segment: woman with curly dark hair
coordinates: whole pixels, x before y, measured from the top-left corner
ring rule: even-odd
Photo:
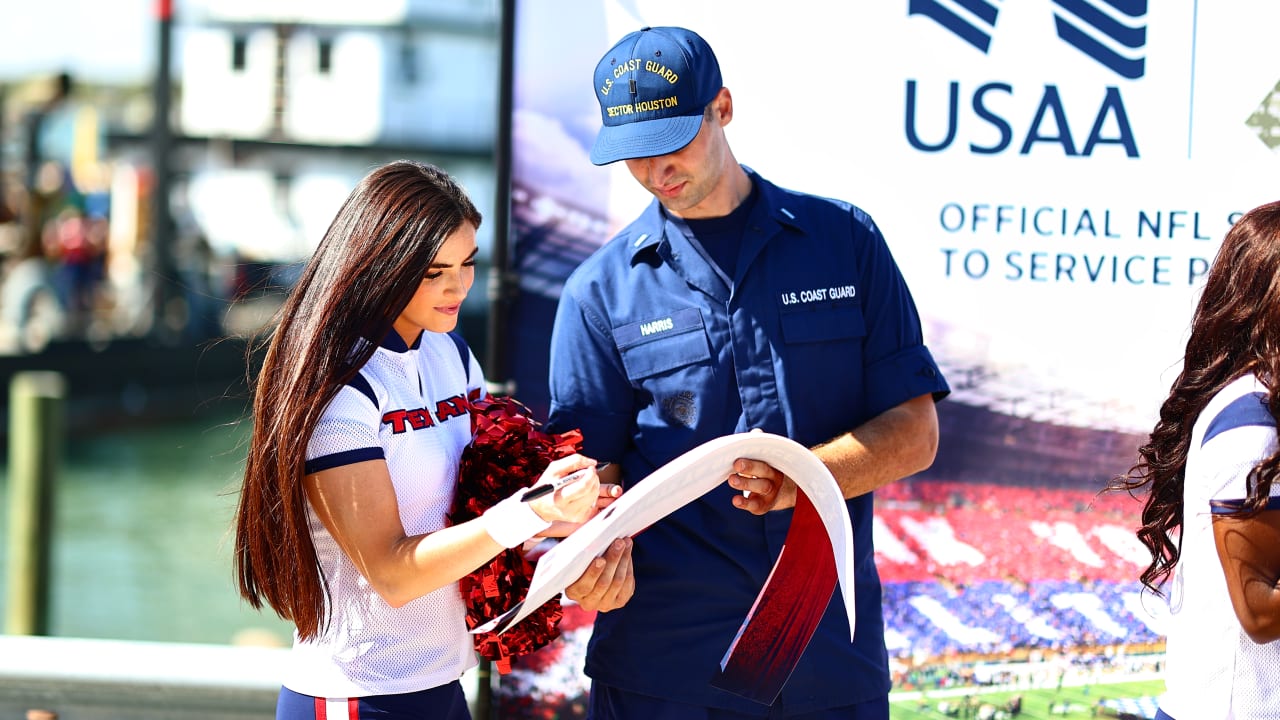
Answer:
[[[448,524],[463,449],[471,440],[469,399],[484,396],[484,377],[469,350],[453,335],[461,304],[473,283],[480,214],[458,184],[440,168],[401,160],[372,170],[356,187],[336,215],[281,310],[256,383],[252,433],[236,518],[235,569],[240,593],[253,608],[269,607],[296,626],[293,650],[284,668],[276,718],[470,718],[459,676],[477,663],[458,581],[499,554],[535,536],[572,529],[551,522],[582,522],[603,502],[593,460],[576,454],[552,461],[539,482],[547,483],[585,468],[585,478],[526,503],[517,492],[470,521]],[[591,586],[630,579],[620,551],[612,551],[607,564],[598,560],[579,582]]]
[[[1167,580],[1169,611],[1167,631],[1166,694],[1160,699],[1160,717],[1177,720],[1280,717],[1280,497],[1277,419],[1280,415],[1280,202],[1273,202],[1244,213],[1227,234],[1210,269],[1193,318],[1182,369],[1161,408],[1159,418],[1134,467],[1111,488],[1146,495],[1138,537],[1151,553],[1151,563],[1139,576],[1144,586],[1161,597]]]

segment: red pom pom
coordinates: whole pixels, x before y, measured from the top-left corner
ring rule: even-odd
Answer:
[[[449,520],[455,525],[476,518],[489,508],[536,481],[551,461],[581,451],[582,434],[577,430],[556,434],[542,432],[525,407],[513,398],[491,397],[471,402],[472,442],[464,450],[461,461],[459,479]],[[487,564],[461,579],[459,585],[467,610],[467,626],[472,629],[503,613],[525,598],[535,569],[518,547],[503,551]],[[559,599],[554,597],[504,634],[485,633],[474,635],[477,653],[494,662],[502,675],[510,671],[512,660],[541,648],[559,636],[559,622],[563,614]]]

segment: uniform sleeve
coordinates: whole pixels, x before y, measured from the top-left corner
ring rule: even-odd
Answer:
[[[1264,398],[1258,393],[1249,393],[1233,401],[1215,415],[1208,424],[1200,451],[1200,461],[1209,471],[1205,474],[1211,478],[1210,501],[1212,512],[1232,512],[1239,509],[1248,495],[1247,479],[1253,468],[1275,451],[1277,439],[1275,421],[1264,404]],[[1280,483],[1274,483],[1271,489],[1272,499],[1280,495]]]
[[[865,348],[865,388],[871,413],[877,414],[920,395],[932,394],[936,402],[949,394],[949,386],[923,340],[919,315],[911,293],[882,235],[872,219],[859,211],[855,211],[855,232],[862,232],[858,261],[863,274],[862,287],[863,310],[867,333]]]
[[[629,431],[633,415],[633,390],[623,368],[608,324],[597,314],[581,303],[567,285],[558,305],[550,345],[549,383],[550,405],[547,430],[557,433],[579,428],[583,434],[583,454],[602,460],[619,461],[630,439]]]
[[[308,443],[306,457],[305,472],[309,474],[337,467],[385,457],[379,438],[381,421],[373,390],[362,376],[358,375],[356,380],[340,389],[325,410]]]

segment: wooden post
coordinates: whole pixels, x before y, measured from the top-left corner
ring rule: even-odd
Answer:
[[[480,658],[476,674],[476,693],[470,709],[475,720],[490,720],[496,717],[496,707],[494,703],[492,683],[492,662],[486,658]]]
[[[56,372],[29,371],[15,374],[10,382],[8,552],[5,633],[15,635],[48,635],[49,575],[55,483],[64,430],[62,405],[65,394],[65,379]]]

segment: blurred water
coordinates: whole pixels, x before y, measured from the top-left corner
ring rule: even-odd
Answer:
[[[225,414],[157,427],[125,429],[68,440],[61,462],[55,505],[50,620],[50,634],[57,636],[177,642],[230,643],[251,635],[287,646],[291,627],[268,610],[259,614],[240,601],[232,576],[230,531],[249,426],[235,414]],[[0,483],[5,511],[0,514],[0,586],[7,584],[7,462]],[[0,593],[0,613],[6,598]]]

